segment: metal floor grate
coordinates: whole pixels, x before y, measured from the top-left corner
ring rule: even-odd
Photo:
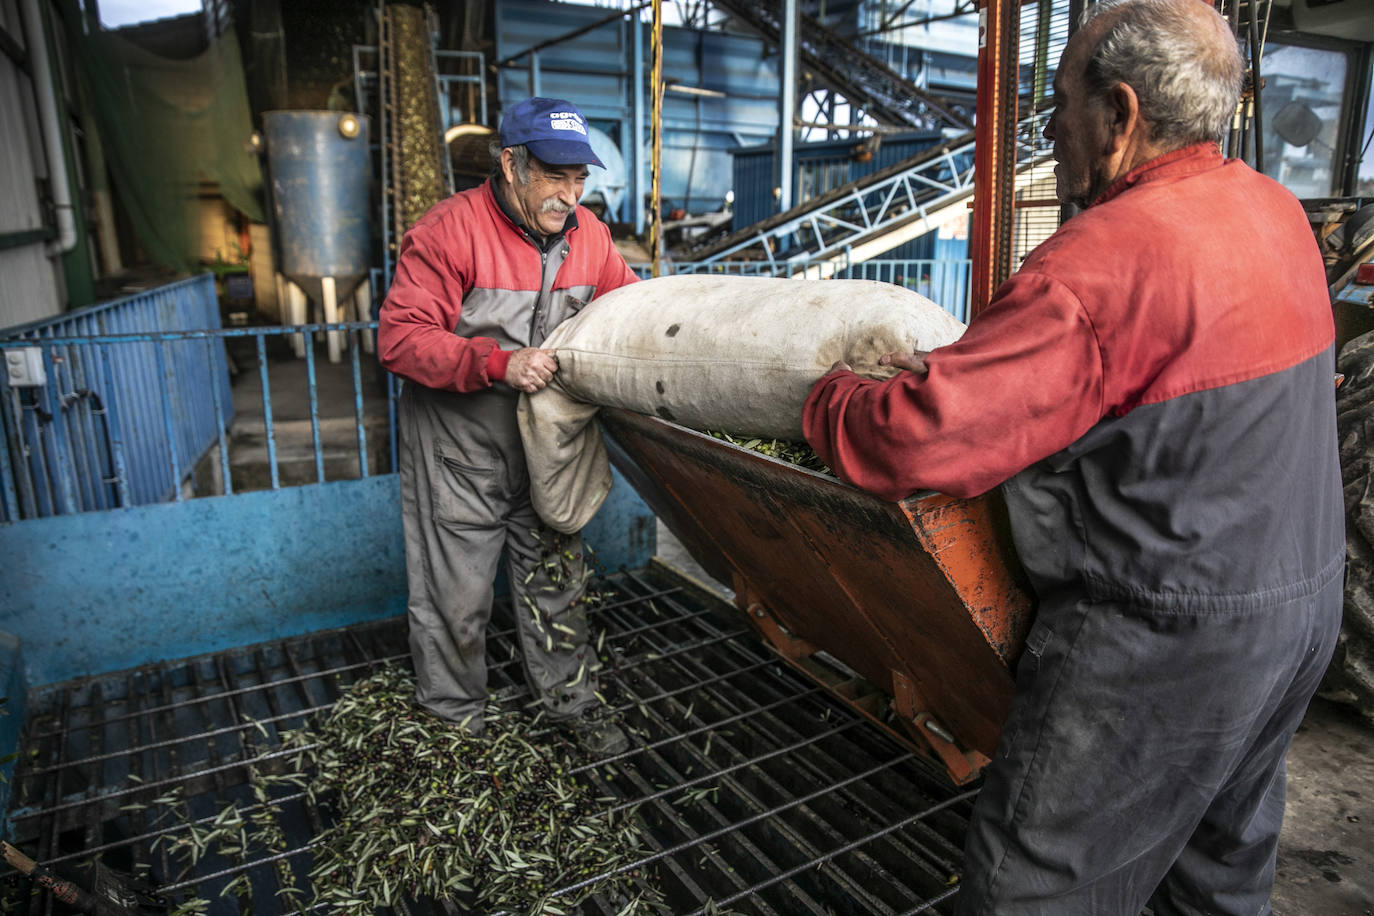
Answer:
[[[611,576],[601,586],[612,598],[592,615],[593,631],[605,629],[603,686],[636,735],[630,752],[581,767],[600,792],[636,804],[652,854],[638,866],[653,875],[675,913],[705,913],[711,905],[752,914],[903,914],[948,912],[973,792],[955,790],[937,769],[775,658],[730,609],[657,565]],[[9,817],[12,842],[40,861],[62,865],[98,855],[107,866],[126,871],[147,869],[152,883],[182,887],[214,902],[211,913],[238,912],[238,903],[218,893],[234,876],[249,871],[256,914],[276,912],[276,872],[267,858],[240,863],[207,856],[191,877],[177,880],[179,865],[153,839],[176,826],[157,818],[152,800],[179,786],[192,818],[211,819],[227,804],[252,805],[246,761],[268,762],[279,754],[279,730],[293,729],[384,660],[408,661],[404,619],[392,619],[45,688],[31,697]],[[527,700],[513,632],[499,611],[488,646],[491,686],[503,703]],[[301,887],[309,868],[309,846],[322,814],[294,797],[283,805],[290,861]],[[419,902],[398,908],[413,913],[457,913],[452,905]],[[29,899],[18,912],[47,913],[52,903],[46,895]],[[610,904],[592,899],[584,913],[615,913]]]

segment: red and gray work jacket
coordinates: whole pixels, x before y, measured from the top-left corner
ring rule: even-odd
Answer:
[[[593,298],[637,280],[613,245],[608,228],[583,206],[575,207],[561,234],[541,240],[516,224],[499,204],[490,180],[476,188],[461,192],[436,205],[404,235],[395,274],[379,319],[379,360],[384,367],[410,381],[438,391],[478,392],[504,380],[511,353],[523,347],[538,346],[549,333]]]
[[[1043,602],[1052,596],[1199,610],[1249,608],[1313,594],[1343,570],[1344,528],[1334,409],[1334,328],[1323,263],[1301,204],[1288,191],[1238,160],[1223,160],[1215,144],[1199,144],[1160,156],[1130,171],[1029,255],[960,340],[927,356],[928,376],[904,372],[884,383],[835,372],[815,386],[805,406],[805,435],[828,465],[854,484],[895,500],[924,488],[969,497],[1003,483],[1019,554]]]

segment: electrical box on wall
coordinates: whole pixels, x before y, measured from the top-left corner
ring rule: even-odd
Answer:
[[[41,348],[37,347],[25,347],[5,351],[5,368],[9,387],[40,387],[46,385],[46,379]]]

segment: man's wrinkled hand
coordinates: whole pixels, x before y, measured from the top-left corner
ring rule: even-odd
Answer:
[[[507,366],[506,383],[511,387],[526,393],[533,393],[547,386],[558,369],[558,362],[554,351],[530,347],[515,351],[511,356]]]
[[[885,355],[879,359],[879,364],[885,366],[889,365],[921,374],[925,374],[929,371],[924,359],[930,352],[917,350],[911,353],[894,352]]]

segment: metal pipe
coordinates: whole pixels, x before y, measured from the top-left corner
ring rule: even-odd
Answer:
[[[321,439],[316,366],[314,347],[310,346],[305,349],[307,377],[307,387],[311,429],[316,471],[316,483],[325,483],[325,475],[323,463],[323,452]]]
[[[229,451],[229,443],[226,433],[227,426],[224,408],[224,393],[221,389],[221,377],[214,347],[209,338],[206,338],[207,365],[210,369],[210,376],[221,473],[221,490],[224,495],[232,494],[233,490]],[[110,390],[114,390],[113,381],[108,382]]]
[[[798,32],[799,13],[797,0],[784,0],[782,47],[782,83],[779,104],[778,184],[779,190],[778,205],[780,213],[791,209],[793,200],[794,140],[795,133],[792,122],[795,115],[796,99]]]
[[[661,162],[663,81],[662,74],[663,57],[662,30],[663,26],[661,0],[652,0],[653,15],[651,37],[651,148],[650,165],[651,187],[651,220],[649,233],[651,253],[651,273],[654,278],[662,274]]]
[[[280,488],[279,472],[277,459],[267,355],[264,336],[257,336],[256,341],[256,351],[261,383],[264,415],[264,425],[268,462],[270,470],[271,489],[276,490]]]
[[[4,515],[5,520],[13,522],[21,519],[16,482],[16,477],[10,459],[8,444],[3,442],[0,446],[0,495],[3,495]],[[0,406],[0,420],[4,419],[4,412],[3,408],[7,401],[1,401]],[[17,424],[13,424],[10,428],[18,431]],[[11,388],[11,394],[15,393]]]
[[[1011,274],[1017,98],[1017,51],[1019,44],[1019,8],[996,0],[980,0],[980,43],[977,66],[977,107],[974,178],[975,182],[973,224],[970,246],[973,263],[973,284],[970,313],[975,318],[988,305],[996,288]]]
[[[1248,36],[1250,55],[1252,91],[1252,115],[1250,130],[1253,146],[1253,163],[1255,170],[1262,173],[1264,169],[1262,142],[1261,63],[1262,51],[1258,33],[1257,12],[1257,4],[1252,0],[1249,7]]]
[[[366,445],[366,436],[359,350],[358,342],[354,339],[350,348],[351,371],[354,399],[355,430],[359,460],[359,478],[369,477],[368,459]]]
[[[50,453],[58,457],[58,467],[52,472],[57,481],[54,496],[55,505],[61,506],[61,514],[73,514],[79,510],[76,494],[73,470],[66,457],[71,455],[66,424],[62,422],[64,413],[59,392],[60,376],[57,370],[58,361],[53,351],[56,347],[43,347],[45,375],[51,382],[43,389],[48,403],[49,427],[55,446]],[[68,359],[64,345],[62,360]]]
[[[339,312],[337,300],[335,278],[331,276],[321,278],[322,298],[322,305],[326,324],[336,324],[339,320]],[[342,353],[342,334],[338,331],[330,331],[326,333],[327,341],[327,348],[329,361],[336,364],[341,361]]]
[[[57,221],[58,237],[47,245],[47,254],[51,257],[71,251],[76,243],[76,225],[61,125],[60,110],[57,103],[39,0],[22,0],[26,42],[40,123],[47,160],[50,188]]]
[[[166,437],[168,467],[173,501],[179,502],[183,500],[181,481],[181,470],[177,445],[176,424],[173,417],[173,410],[170,395],[174,385],[174,377],[167,365],[163,344],[159,344],[154,349],[164,433]]]
[[[636,234],[643,234],[645,222],[644,189],[645,185],[643,145],[645,103],[644,94],[644,56],[643,27],[637,15],[627,22],[632,30],[633,134],[632,154],[633,187],[633,220]]]

